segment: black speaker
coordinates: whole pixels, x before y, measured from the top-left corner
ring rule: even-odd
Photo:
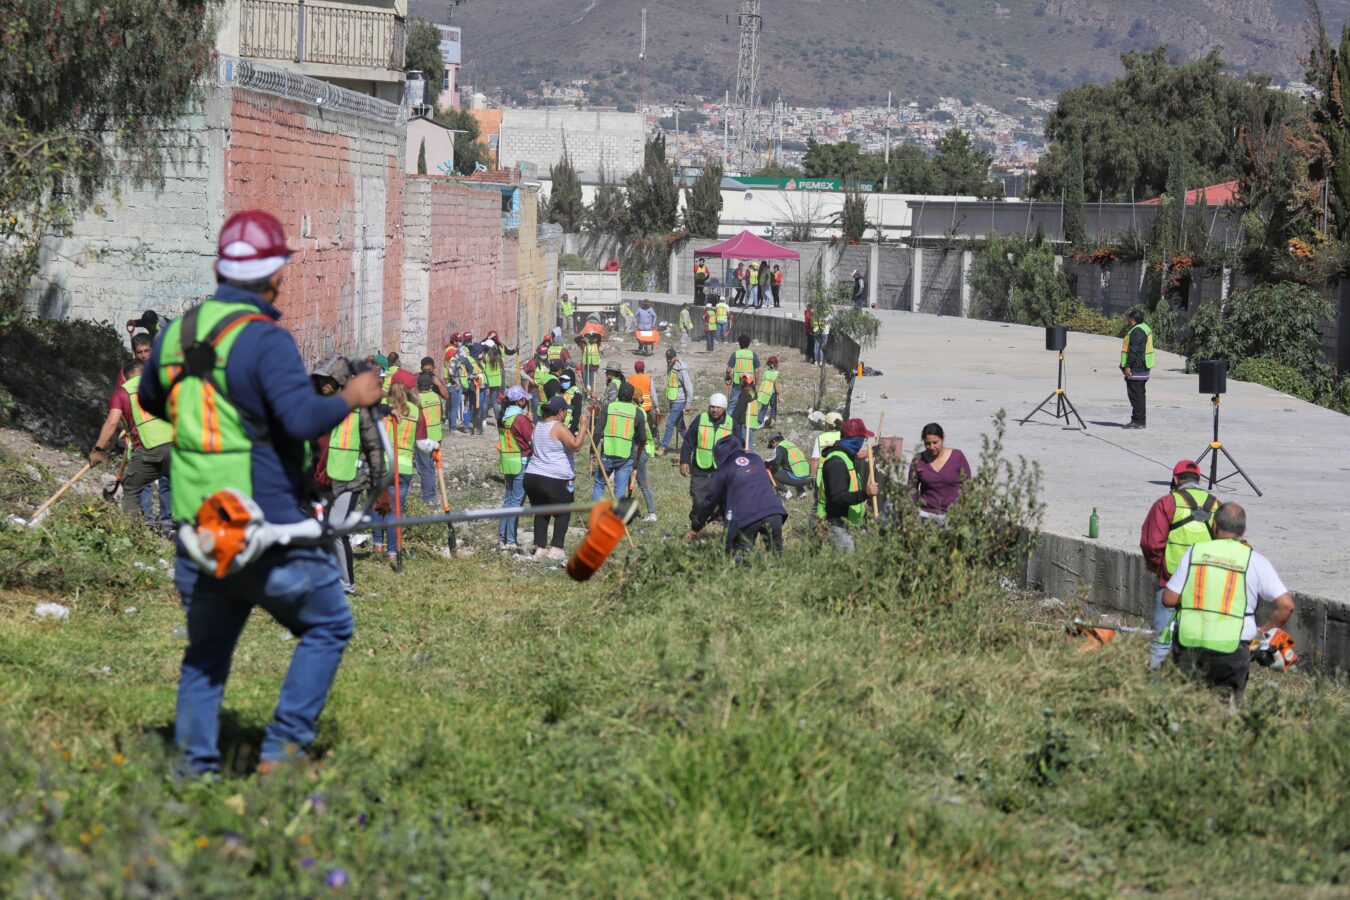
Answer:
[[[1225,360],[1206,360],[1198,363],[1199,385],[1199,392],[1206,395],[1219,395],[1226,393],[1226,377],[1229,363]]]
[[[1045,348],[1049,351],[1062,351],[1066,348],[1067,340],[1067,326],[1063,325],[1047,326],[1045,332]]]

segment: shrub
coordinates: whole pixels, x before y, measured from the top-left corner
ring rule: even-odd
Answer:
[[[1126,321],[1125,316],[1109,316],[1095,309],[1090,308],[1079,299],[1075,300],[1065,305],[1067,314],[1062,322],[1071,331],[1116,337],[1123,337]]]
[[[1259,358],[1291,368],[1306,378],[1315,397],[1330,387],[1330,369],[1322,356],[1321,333],[1332,315],[1332,307],[1318,292],[1306,286],[1293,283],[1277,283],[1234,292],[1226,301],[1204,304],[1191,320],[1191,335],[1184,343],[1188,371],[1194,371],[1199,360],[1226,359],[1234,370],[1245,360]]]
[[[987,246],[975,258],[970,278],[973,300],[971,314],[978,318],[1041,326],[1060,324],[1075,311],[1075,298],[1070,289],[1067,276],[1056,264],[1053,246],[1041,239],[1028,240],[1018,235],[1005,237],[996,234],[990,236]]]
[[[1307,378],[1295,369],[1270,359],[1262,358],[1243,359],[1234,367],[1231,373],[1235,380],[1257,383],[1299,399],[1311,402],[1314,398],[1313,387]]]

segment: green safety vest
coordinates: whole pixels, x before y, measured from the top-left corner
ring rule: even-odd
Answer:
[[[759,276],[759,272],[758,267],[752,266],[749,270],[749,282],[752,286],[758,284]]]
[[[482,367],[485,380],[486,386],[490,388],[501,388],[503,379],[503,367],[501,363],[485,355],[482,361]]]
[[[468,390],[472,388],[472,378],[475,368],[471,355],[466,351],[461,350],[459,354],[460,358],[460,372],[459,379],[462,390]]]
[[[523,470],[522,453],[513,433],[511,427],[514,421],[521,413],[518,411],[506,416],[499,427],[499,440],[497,446],[499,451],[500,473],[504,475],[517,475]]]
[[[729,315],[729,308],[725,301],[719,301],[716,305],[716,322],[719,324],[727,323]]]
[[[822,432],[819,437],[819,444],[822,462],[827,449],[837,442],[841,437],[841,432],[837,430]]]
[[[548,384],[558,380],[556,376],[546,369],[536,369],[534,379],[539,391],[539,399],[542,404],[545,400],[545,389]]]
[[[413,452],[415,448],[415,435],[419,412],[416,406],[408,403],[404,417],[400,420],[391,414],[385,417],[385,426],[389,432],[390,443],[395,447],[398,470],[399,475],[410,475],[414,472],[413,461]]]
[[[637,405],[616,400],[607,405],[605,429],[602,445],[602,452],[605,457],[627,458],[632,455],[635,420],[639,413]]]
[[[633,318],[633,311],[630,305],[626,301],[620,305],[619,310],[622,315],[626,318]]]
[[[724,415],[720,422],[714,422],[706,411],[699,416],[697,438],[694,454],[694,463],[698,468],[706,470],[716,468],[716,462],[712,451],[717,442],[732,434],[732,424],[729,416]]]
[[[572,402],[579,390],[579,386],[575,385],[562,392],[561,396],[563,396],[568,405],[565,417],[563,421],[564,425],[570,429],[573,424],[573,415]]]
[[[750,398],[747,404],[745,423],[748,428],[753,429],[758,429],[760,425],[758,413],[760,405],[756,394],[752,392],[748,392]]]
[[[1155,357],[1152,333],[1150,326],[1145,323],[1140,323],[1129,330],[1123,341],[1120,366],[1123,368],[1127,366],[1127,361],[1131,334],[1138,329],[1142,329],[1146,337],[1145,362],[1145,368],[1151,370],[1155,363]]]
[[[739,376],[747,374],[753,375],[755,370],[754,361],[755,353],[751,350],[746,348],[736,350],[733,355],[733,375],[735,383],[739,384],[740,380]]]
[[[776,391],[776,382],[780,374],[779,370],[766,368],[763,373],[761,382],[758,393],[758,399],[760,404],[764,404],[769,403]]]
[[[560,345],[550,343],[547,352],[547,360],[551,362],[562,358],[562,353],[564,348]]]
[[[138,396],[138,390],[141,380],[141,374],[127,379],[122,386],[130,400],[132,424],[142,448],[149,450],[166,444],[174,439],[174,428],[172,424],[162,419],[152,416],[141,407]]]
[[[327,476],[334,482],[349,482],[354,480],[357,474],[360,451],[360,434],[359,411],[354,409],[331,432],[326,467]]]
[[[830,457],[837,456],[843,458],[849,473],[849,492],[857,492],[860,488],[858,476],[853,458],[841,450],[834,450],[829,453],[823,455],[816,474],[816,491],[817,497],[816,516],[823,519],[826,515],[826,502],[824,482],[824,476],[825,464]],[[851,525],[857,525],[863,522],[867,505],[865,501],[849,506],[847,514],[847,522]]]
[[[255,445],[269,442],[267,423],[251,420],[231,402],[225,390],[227,361],[232,348],[248,321],[273,322],[253,305],[207,299],[180,318],[171,322],[163,334],[158,377],[168,395],[167,410],[174,428],[170,464],[173,477],[172,511],[176,522],[194,522],[205,498],[230,487],[252,497],[252,451]],[[196,347],[192,357],[203,370],[194,372],[187,367],[187,349]],[[251,437],[243,426],[247,418],[257,437]]]
[[[438,443],[442,440],[443,435],[442,426],[444,407],[442,399],[435,390],[423,392],[419,392],[419,405],[427,433],[427,438]]]
[[[1191,548],[1191,557],[1186,582],[1181,593],[1176,619],[1176,639],[1181,646],[1231,654],[1239,648],[1247,609],[1246,574],[1253,550],[1236,540],[1231,538],[1198,543]]]
[[[601,363],[601,353],[599,343],[595,343],[587,342],[583,348],[582,357],[583,365],[588,366],[599,366]]]
[[[1169,575],[1175,572],[1185,551],[1193,545],[1212,540],[1212,518],[1219,505],[1219,500],[1200,488],[1187,488],[1181,491],[1174,491],[1172,495],[1176,503],[1166,542],[1165,553],[1165,567]]]
[[[385,371],[383,382],[383,392],[387,395],[389,392],[391,387],[393,375],[399,371],[401,367],[393,366]]]
[[[666,399],[671,402],[677,401],[680,391],[680,381],[678,372],[674,367],[668,370],[667,380]]]
[[[679,323],[682,330],[691,331],[693,326],[692,316],[687,308],[682,308],[680,314]]]
[[[451,370],[451,361],[458,356],[458,350],[445,356],[443,362],[443,373],[447,384],[452,384],[456,379],[452,377]]]
[[[573,307],[571,303],[568,299],[561,299],[560,304],[561,310],[564,316],[571,317],[573,313]]]
[[[787,455],[789,471],[795,476],[801,478],[809,475],[809,461],[804,452],[789,439],[783,439],[779,444],[785,451]]]

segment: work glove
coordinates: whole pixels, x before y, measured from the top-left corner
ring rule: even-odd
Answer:
[[[87,459],[88,465],[92,468],[96,467],[102,463],[107,455],[107,451],[94,448],[90,452]]]
[[[428,439],[423,439],[416,442],[417,448],[428,455],[434,454],[436,450],[438,450],[440,445],[435,441]]]

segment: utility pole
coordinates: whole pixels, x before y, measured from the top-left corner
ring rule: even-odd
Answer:
[[[724,134],[723,149],[723,171],[727,172],[729,168],[730,153],[729,134],[730,104],[730,94],[728,90],[724,96],[724,104],[722,113]]]
[[[886,127],[883,176],[883,192],[888,192],[889,188],[889,165],[891,141],[891,123],[892,91],[888,91],[888,97],[886,119]]]
[[[645,106],[645,60],[647,41],[647,7],[646,0],[643,0],[641,7],[640,18],[639,74],[640,94],[639,111],[645,115],[646,111]]]
[[[736,164],[738,171],[744,174],[748,165],[754,162],[756,150],[756,136],[755,132],[758,104],[758,47],[762,24],[760,12],[760,0],[741,0],[738,22],[740,33],[735,105],[736,117]]]

